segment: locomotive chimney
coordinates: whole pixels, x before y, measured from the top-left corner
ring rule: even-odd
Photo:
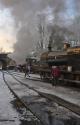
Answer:
[[[48,45],[48,51],[51,52],[52,51],[52,47],[50,43]]]
[[[53,35],[51,34],[49,38],[48,50],[50,53],[52,50],[52,45],[53,39]]]

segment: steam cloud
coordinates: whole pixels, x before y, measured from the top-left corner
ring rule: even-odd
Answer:
[[[16,27],[18,28],[18,32],[16,38],[17,36],[17,41],[15,45],[14,46],[14,53],[13,55],[17,61],[17,62],[21,62],[24,61],[24,60],[29,52],[31,51],[34,45],[38,40],[38,34],[36,29],[37,27],[37,18],[38,16],[36,15],[44,15],[45,19],[44,20],[44,24],[49,23],[51,22],[49,22],[53,16],[53,22],[58,24],[60,23],[64,23],[65,21],[65,14],[67,9],[66,2],[65,0],[0,0],[2,3],[4,7],[10,8],[13,16],[15,20]],[[75,7],[75,9],[79,9],[79,6],[80,4],[76,4],[79,2],[80,2],[79,0],[72,0],[76,3]]]

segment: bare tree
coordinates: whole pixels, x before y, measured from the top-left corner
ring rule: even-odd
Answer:
[[[43,43],[44,37],[43,39],[44,35],[44,25],[43,27],[40,23],[38,27],[39,29],[40,41],[40,46],[42,50],[43,48]]]
[[[38,20],[37,24],[39,24],[37,26],[39,39],[40,48],[41,50],[44,49],[44,45],[45,31],[46,24],[45,21],[45,15],[40,13],[40,14],[37,15],[37,20]]]

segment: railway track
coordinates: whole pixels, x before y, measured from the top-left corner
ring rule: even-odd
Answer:
[[[68,85],[61,80],[60,79],[60,84],[59,85],[67,88],[71,88],[73,91],[77,91],[80,92],[80,86],[78,85],[75,86],[74,84],[68,84]],[[42,83],[52,84],[50,80],[50,83],[49,81],[45,81],[41,80],[41,77],[40,79],[38,75],[38,79],[36,76],[34,77],[31,76],[29,77],[30,76],[26,77],[27,80],[36,81],[38,81]],[[21,73],[10,71],[9,73],[16,78],[17,76],[18,78],[19,79],[24,79],[25,78],[24,75],[25,74]],[[62,82],[63,82],[63,83],[62,84]]]
[[[10,86],[5,78],[5,73],[8,74],[10,73],[6,72],[2,72],[3,78],[3,79],[5,83],[13,94],[23,105],[23,106],[29,110],[40,122],[41,124],[39,125],[45,125],[45,124],[33,111],[23,102],[25,101],[22,101],[20,97],[15,93],[17,92],[14,92],[14,91]],[[21,85],[21,82],[20,83]]]
[[[23,82],[20,78],[24,78],[22,77],[18,74],[18,75],[15,73],[7,72],[3,72],[3,78],[6,83],[11,91],[12,91],[15,96],[21,100],[22,99],[18,97],[20,96],[16,96],[18,95],[12,90],[14,89],[9,86],[11,85],[9,85],[7,80],[6,79],[5,75],[7,74],[8,75],[17,81],[16,85],[17,83],[23,85],[27,88],[34,91],[34,92],[38,93],[38,97],[40,98],[44,98],[44,99],[48,100],[49,103],[48,104],[48,105],[46,104],[48,108],[48,106],[51,101],[51,103],[54,101],[59,105],[68,109],[74,113],[78,114],[79,116],[80,114],[80,107],[79,107],[64,100],[59,98],[59,97],[44,93],[39,91],[32,87],[31,87]],[[45,122],[44,122],[43,118],[41,118],[37,113],[33,113],[35,112],[31,110],[32,109],[28,107],[29,109],[29,111],[30,109],[32,113],[40,120],[43,125],[46,125],[44,124],[48,125],[48,121],[47,123]],[[22,101],[23,104],[26,108],[26,105],[24,101]],[[43,113],[45,113],[44,111]]]
[[[10,72],[7,72],[10,73],[10,75],[12,75],[13,78],[16,79],[18,82],[21,82],[21,84],[24,84],[26,86],[37,92],[43,96],[47,98],[49,97],[49,99],[51,99],[53,95],[48,94],[41,92],[32,87],[31,87],[28,84],[26,84],[20,80],[20,78],[24,78],[24,74],[23,77],[21,77],[20,75],[18,75],[19,74],[13,73],[14,72],[10,73]],[[66,107],[66,104],[63,103],[64,102],[67,103],[67,101],[65,101],[65,100],[61,99],[62,101],[61,101],[62,103],[60,103],[60,101],[59,102],[57,101],[57,103],[59,103],[60,105],[62,105]],[[33,81],[34,80],[34,81],[38,81],[42,83],[42,81],[40,79],[39,80],[36,80],[36,78],[35,79],[32,79],[32,78],[27,78],[28,80],[32,80]],[[73,89],[73,91],[78,91],[79,93],[80,89],[77,88],[71,87],[71,89]],[[57,97],[57,96],[54,96],[54,98],[53,98],[54,99],[54,98],[58,98],[58,100],[60,100],[60,98]],[[73,112],[77,112],[70,108],[69,109],[72,110]],[[74,106],[75,107],[75,105],[71,104],[72,107]],[[78,112],[80,112],[80,110],[78,109]],[[76,113],[80,115],[80,113]],[[56,101],[57,99],[55,99]],[[46,96],[47,96],[47,97]],[[63,103],[63,104],[62,104]],[[68,107],[67,107],[68,108]]]
[[[24,78],[25,77],[23,73],[18,73],[10,71],[9,72],[10,74],[16,76],[20,78]],[[26,77],[28,79],[34,81],[32,80],[36,81],[45,82],[40,79],[42,78],[32,77],[28,77],[30,76]]]
[[[60,84],[61,86],[74,87],[72,88],[76,87],[74,88],[80,88],[80,81],[68,79],[61,79],[60,77],[59,82],[60,80]],[[38,78],[34,77],[27,77],[27,79],[34,81],[44,82],[49,83],[51,84],[52,82],[51,77],[49,81],[49,79],[46,79],[42,80],[38,75]],[[12,74],[18,77],[23,78],[24,76],[24,74],[22,73],[18,73],[9,71],[12,73]]]

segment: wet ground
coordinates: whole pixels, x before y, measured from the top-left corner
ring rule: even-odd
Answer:
[[[11,87],[18,96],[25,104],[26,105],[38,116],[39,116],[40,119],[41,117],[42,122],[43,120],[44,125],[80,125],[80,117],[75,114],[67,109],[59,105],[53,101],[43,98],[37,93],[33,91],[25,86],[21,84],[17,81],[10,75],[5,73],[5,77],[9,85],[10,87],[11,85]],[[30,81],[27,79],[25,79],[24,76],[22,80],[21,80],[22,82],[25,81],[25,83],[31,85],[29,84],[34,84],[34,83],[36,84],[35,87],[39,87],[38,84],[40,83],[36,82]],[[22,108],[21,110],[19,109],[18,111],[22,112]],[[27,116],[29,114],[28,112]],[[25,113],[20,113],[23,114]],[[23,109],[24,111],[24,108]]]
[[[35,118],[37,117],[34,117],[32,113],[22,106],[22,105],[14,96],[10,91],[7,86],[4,82],[2,77],[2,73],[0,71],[0,125],[40,125],[40,122]]]

